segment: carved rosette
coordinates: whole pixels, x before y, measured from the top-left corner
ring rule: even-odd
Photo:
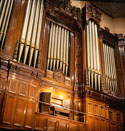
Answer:
[[[64,82],[65,81],[65,77],[62,71],[63,70],[56,70],[55,72],[54,70],[53,77],[57,82]]]

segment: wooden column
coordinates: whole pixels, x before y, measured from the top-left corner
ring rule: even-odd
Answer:
[[[12,15],[8,31],[7,38],[5,44],[5,48],[4,50],[6,54],[9,58],[13,58],[14,53],[16,46],[16,45],[20,38],[22,26],[23,26],[23,22],[25,14],[26,7],[27,3],[27,0],[16,0],[14,6],[12,13]]]
[[[40,52],[41,50],[41,57],[40,68],[43,72],[46,68],[47,62],[48,48],[49,41],[48,43],[49,35],[50,26],[50,22],[47,18],[45,21],[45,22],[44,21],[43,19],[43,23],[44,23],[46,23],[42,25],[44,26],[44,30],[42,30],[41,35],[42,36],[40,42],[41,47]]]

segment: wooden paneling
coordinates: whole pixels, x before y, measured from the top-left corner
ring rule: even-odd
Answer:
[[[24,119],[26,108],[26,103],[27,101],[23,98],[19,98],[21,97],[17,98],[16,105],[15,113],[14,124],[16,126],[22,127],[24,124]]]
[[[94,105],[94,115],[99,115],[100,111],[99,113],[99,105],[95,104]]]
[[[92,103],[88,103],[87,105],[88,109],[88,113],[92,113],[93,115],[94,111],[94,108]]]
[[[36,99],[37,97],[37,87],[30,86],[29,93],[29,98]]]
[[[46,122],[44,118],[36,116],[35,119],[35,130],[44,130],[44,126],[46,126]]]
[[[106,123],[105,119],[100,119],[100,131],[107,131],[106,128]]]
[[[55,131],[56,129],[56,120],[52,119],[54,120],[49,120],[48,118],[47,123],[47,131]]]
[[[101,117],[105,117],[106,110],[105,107],[101,106],[100,107],[100,113]]]
[[[69,131],[79,131],[79,129],[77,125],[71,124],[69,126]]]
[[[93,122],[94,126],[93,124],[94,129],[92,130],[97,131],[101,130],[100,129],[100,119],[97,117],[94,118],[94,124]]]
[[[28,93],[28,88],[27,84],[23,83],[20,83],[19,86],[19,95],[25,97],[27,97]]]
[[[92,116],[88,116],[88,125],[89,123],[88,127],[88,131],[92,131],[94,128],[94,120]]]
[[[65,121],[59,121],[58,126],[58,131],[66,131],[67,126]]]
[[[17,81],[14,80],[10,80],[9,84],[9,88],[8,91],[15,94],[17,93]]]
[[[3,118],[2,123],[8,124],[12,124],[12,122],[15,110],[16,98],[15,96],[8,94],[6,94],[6,98],[4,110],[3,114]]]
[[[25,127],[27,128],[31,128],[35,126],[33,125],[34,123],[33,119],[34,121],[34,115],[35,111],[34,113],[35,109],[35,101],[28,100],[26,110],[25,123]]]

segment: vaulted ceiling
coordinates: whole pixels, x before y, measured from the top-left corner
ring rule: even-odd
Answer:
[[[108,15],[114,18],[116,18],[125,17],[125,3],[119,3],[105,2],[93,2],[95,1],[91,2],[91,4],[99,9]]]

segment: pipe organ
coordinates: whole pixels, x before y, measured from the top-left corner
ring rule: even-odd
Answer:
[[[89,22],[87,26],[87,51],[88,71],[89,85],[90,87],[95,89],[97,90],[101,90],[101,81],[100,83],[101,79],[100,67],[99,58],[99,50],[98,35],[98,27],[96,23],[94,21],[90,20],[89,21]]]
[[[106,28],[102,29],[100,25],[101,19],[101,13],[94,7],[90,5],[85,5],[82,10],[79,8],[71,5],[70,0],[0,0],[0,48],[4,50],[0,50],[0,131],[2,128],[14,130],[18,130],[55,131],[111,131],[122,131],[124,123],[123,119],[123,115],[125,107],[125,102],[123,97],[125,96],[124,78],[124,52],[125,36],[118,42],[119,39],[117,35],[111,34]]]
[[[11,14],[15,0],[1,0],[0,3],[0,49],[4,49],[4,46],[7,33],[8,28],[11,15]]]
[[[115,64],[114,49],[113,48],[109,46],[104,43],[103,42],[103,47],[104,61],[105,72],[106,78],[106,86],[107,90],[114,92],[116,95],[118,92],[117,81],[116,68]]]
[[[20,40],[20,46],[18,52],[18,56],[17,61],[28,65],[33,67],[37,67],[38,56],[40,47],[40,37],[42,24],[43,10],[43,0],[28,0],[27,9],[26,8],[25,18],[24,20],[22,32]]]
[[[56,23],[51,22],[50,30],[49,41],[48,56],[47,69],[53,71],[60,69],[61,69],[66,76],[69,76],[69,55],[70,39],[70,31],[68,31],[68,30],[64,28],[59,25],[55,24]]]

